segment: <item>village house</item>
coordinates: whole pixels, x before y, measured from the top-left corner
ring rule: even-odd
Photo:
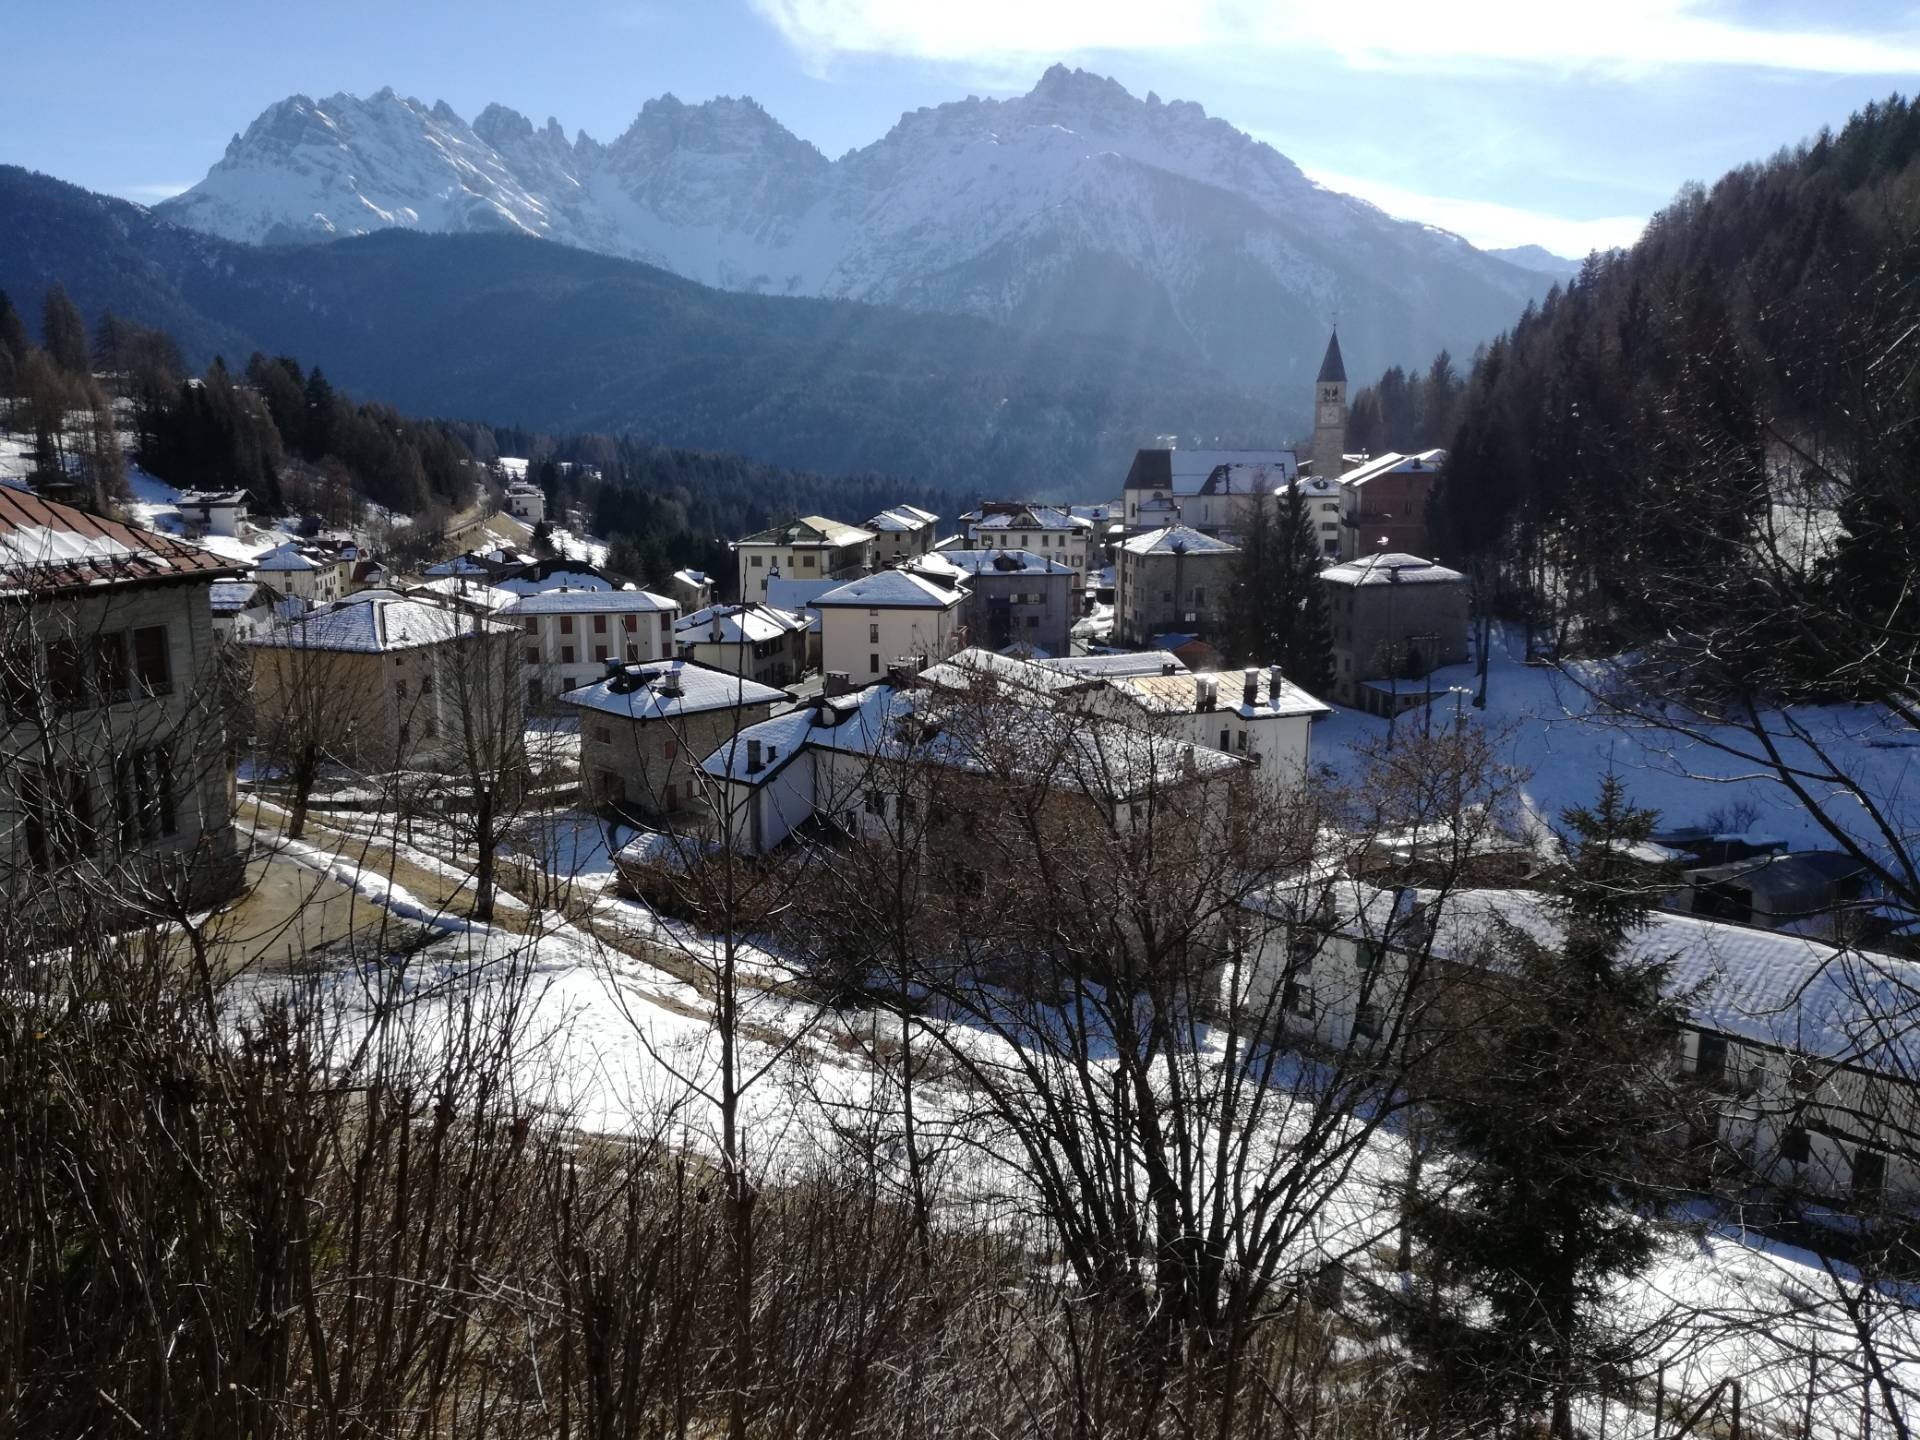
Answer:
[[[292,542],[286,542],[258,557],[252,565],[255,577],[274,588],[284,596],[314,606],[328,605],[339,599],[345,590],[341,573],[330,557],[317,557]]]
[[[537,708],[548,698],[584,686],[611,661],[645,664],[674,658],[673,626],[679,612],[673,600],[644,590],[587,589],[579,590],[543,590],[524,594],[497,613],[520,630],[528,707]]]
[[[539,486],[523,481],[518,481],[508,485],[505,490],[504,507],[508,514],[531,525],[542,523],[546,517],[546,495]]]
[[[1387,552],[1324,568],[1318,577],[1327,590],[1334,668],[1334,699],[1382,716],[1431,700],[1426,678],[1437,667],[1465,662],[1468,657],[1469,594],[1465,575],[1415,555]]]
[[[289,616],[287,602],[271,587],[257,580],[243,579],[214,580],[209,593],[210,620],[216,637],[224,641],[242,640]],[[293,611],[305,608],[296,604]]]
[[[929,552],[933,549],[938,516],[914,506],[900,505],[871,517],[862,526],[875,535],[873,564],[877,567],[888,566]]]
[[[1675,1074],[1699,1087],[1711,1118],[1674,1142],[1704,1151],[1704,1162],[1767,1178],[1784,1189],[1877,1207],[1920,1203],[1920,1092],[1908,998],[1920,988],[1920,966],[1907,959],[1747,926],[1654,910],[1631,935],[1626,961],[1666,964],[1665,989],[1682,1003],[1684,1019],[1674,1047]],[[1360,879],[1308,876],[1289,893],[1264,897],[1247,932],[1260,936],[1247,977],[1250,1007],[1305,1044],[1337,1050],[1385,1045],[1415,994],[1424,999],[1455,976],[1500,970],[1518,933],[1550,946],[1562,939],[1549,898],[1525,889],[1431,891],[1377,888]]]
[[[806,516],[735,541],[731,546],[738,559],[738,598],[744,601],[767,601],[769,579],[775,575],[798,579],[852,579],[873,570],[874,532],[819,516]]]
[[[898,662],[913,661],[916,669],[947,655],[963,643],[964,622],[961,611],[969,596],[966,589],[939,584],[922,575],[902,570],[887,570],[834,587],[815,597],[812,604],[822,618],[821,664],[826,673],[844,675],[857,684],[885,674]]]
[[[1293,450],[1182,450],[1171,448],[1139,449],[1123,483],[1124,522],[1128,533],[1182,526],[1215,535],[1232,535],[1242,528],[1248,505],[1271,502],[1271,497],[1299,474]]]
[[[688,568],[672,572],[662,590],[678,603],[684,615],[704,609],[714,603],[714,582],[706,572]]]
[[[1111,677],[1106,682],[1109,693],[1125,704],[1102,709],[1113,718],[1150,725],[1158,733],[1209,746],[1255,763],[1263,787],[1276,795],[1297,788],[1307,779],[1312,723],[1331,712],[1329,707],[1286,679],[1275,666],[1199,674],[1186,671]],[[1138,719],[1124,713],[1128,708],[1138,711]]]
[[[720,604],[701,609],[675,623],[675,640],[680,656],[710,668],[742,676],[766,685],[783,686],[800,678],[808,669],[810,621],[805,617],[759,604]]]
[[[965,549],[1028,550],[1056,560],[1076,571],[1075,587],[1083,585],[1086,572],[1096,564],[1090,542],[1095,535],[1095,524],[1066,507],[1011,501],[983,501],[980,506],[960,517]]]
[[[852,835],[882,841],[925,820],[924,841],[935,857],[964,865],[973,835],[1004,811],[1008,782],[1034,781],[1047,787],[1068,815],[1094,817],[1124,830],[1174,794],[1206,807],[1222,807],[1247,768],[1242,760],[1079,713],[1030,704],[1022,699],[992,701],[883,683],[853,693],[828,696],[740,731],[703,760],[734,844],[753,854],[775,849],[800,826],[816,820]],[[1020,707],[1011,723],[1001,705]]]
[[[233,753],[218,711],[207,705],[221,664],[210,612],[211,587],[237,576],[233,564],[195,546],[44,499],[31,492],[0,486],[0,711],[4,711],[4,764],[0,766],[0,843],[8,859],[2,879],[17,913],[31,924],[54,923],[70,876],[90,874],[102,900],[137,910],[146,887],[157,885],[200,906],[231,893],[241,871],[232,827]]]
[[[1446,463],[1446,450],[1434,449],[1410,455],[1391,452],[1369,459],[1338,477],[1344,501],[1342,557],[1348,559],[1376,551],[1421,554],[1430,553],[1431,537],[1429,523],[1433,491]]]
[[[183,492],[178,496],[177,506],[182,519],[195,533],[236,539],[249,522],[249,493],[244,489],[216,492]]]
[[[525,560],[498,570],[491,581],[499,588],[522,594],[529,594],[561,590],[604,591],[636,588],[630,581],[606,569],[583,560],[564,556],[550,556]]]
[[[614,664],[602,678],[560,697],[581,714],[581,769],[594,802],[655,817],[697,810],[703,805],[701,760],[739,730],[766,719],[772,706],[789,698],[784,691],[735,675],[677,659],[654,663]]]
[[[522,718],[519,687],[511,683],[514,628],[506,623],[390,592],[368,591],[283,621],[246,639],[256,723],[264,734],[312,734],[329,757],[373,768],[428,762],[444,755],[468,727],[494,744],[519,729]]]
[[[970,595],[961,612],[969,643],[995,649],[1017,646],[1042,655],[1066,654],[1075,612],[1074,589],[1084,572],[1073,569],[1064,560],[1025,550],[949,550],[925,556],[902,567],[948,587],[964,586]]]
[[[1133,536],[1117,547],[1115,634],[1120,643],[1145,646],[1157,636],[1172,634],[1205,639],[1217,631],[1219,613],[1226,599],[1240,551],[1228,542],[1182,525]]]

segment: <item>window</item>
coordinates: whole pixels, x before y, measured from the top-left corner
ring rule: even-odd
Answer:
[[[561,663],[566,664],[574,663],[575,657],[575,648],[571,645],[565,645],[561,647]]]
[[[560,617],[560,633],[564,635],[569,635],[574,633],[573,617],[569,615],[564,615]]]
[[[611,743],[611,727],[605,724],[596,723],[591,728],[591,737],[595,742],[603,744]]]
[[[124,755],[116,764],[114,781],[116,814],[121,849],[126,851],[176,833],[177,821],[170,751],[162,747],[151,747]]]
[[[1206,604],[1206,594],[1205,587],[1201,586],[1195,586],[1192,593],[1193,603],[1197,606]]]
[[[48,691],[56,708],[62,710],[78,709],[86,703],[87,691],[86,669],[79,645],[71,639],[51,641],[46,648],[46,662]]]
[[[814,553],[809,553],[801,556],[801,568],[806,569],[814,569],[818,568],[818,558]]]
[[[18,792],[25,815],[24,825],[30,860],[40,870],[67,864],[93,852],[96,836],[93,819],[90,776],[83,770],[64,771],[39,765],[21,766]]]
[[[1695,1075],[1710,1082],[1716,1082],[1725,1077],[1727,1057],[1727,1043],[1724,1037],[1702,1033],[1698,1037],[1695,1067]]]
[[[1810,1134],[1803,1125],[1794,1124],[1783,1131],[1780,1139],[1779,1152],[1782,1160],[1797,1167],[1805,1164],[1811,1158]]]
[[[1243,755],[1247,753],[1247,733],[1244,729],[1236,732],[1236,749],[1238,753]]]
[[[878,790],[868,790],[865,796],[865,805],[866,813],[884,817],[885,813],[885,798]]]
[[[540,664],[540,649],[536,646],[527,646],[525,651],[526,664],[535,665]]]
[[[536,618],[532,617],[528,617],[523,620],[523,628],[526,634],[537,634],[538,628],[538,622]]]
[[[1030,615],[1026,617],[1026,626],[1030,629],[1036,629],[1039,627],[1040,617],[1036,615]]]
[[[875,617],[879,616],[880,612],[878,608],[869,608],[869,617]]]
[[[629,662],[636,662],[639,658],[637,643],[629,642],[625,644],[624,653],[625,659]]]
[[[1884,1154],[1863,1147],[1855,1151],[1853,1160],[1852,1191],[1856,1200],[1875,1201],[1880,1198],[1885,1186],[1886,1158]]]
[[[596,661],[605,663],[608,659],[608,647],[603,644],[594,646],[594,657]]]
[[[1230,733],[1227,728],[1223,728],[1220,732],[1219,744],[1218,748],[1223,751],[1229,749]]]
[[[1356,1036],[1369,1039],[1377,1038],[1379,1034],[1380,1020],[1378,1007],[1371,1003],[1363,1003],[1356,1008],[1353,1029]]]
[[[92,642],[93,684],[98,703],[110,704],[125,700],[128,695],[128,674],[126,637],[121,631],[94,635]]]
[[[869,628],[869,644],[878,644],[880,639],[879,632],[879,625],[876,623],[870,623]]]
[[[678,753],[677,741],[669,737],[662,744],[662,758],[668,761],[674,760]]]
[[[1313,1014],[1312,988],[1298,981],[1288,981],[1284,987],[1282,1004],[1286,1011],[1299,1017],[1311,1019]]]
[[[880,658],[878,652],[870,653],[870,673],[877,674],[880,672]]]
[[[1374,945],[1368,942],[1359,942],[1356,947],[1356,965],[1363,972],[1371,970],[1378,961],[1378,950]]]
[[[638,628],[638,617],[632,613],[628,613],[623,618],[623,630],[627,632],[635,632]]]
[[[171,694],[171,672],[169,634],[165,625],[136,628],[132,633],[135,679],[143,692],[149,695]]]
[[[593,618],[593,631],[597,634],[604,634],[607,630],[607,617],[603,614],[596,614]]]

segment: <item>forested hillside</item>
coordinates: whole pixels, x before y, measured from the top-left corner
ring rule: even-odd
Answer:
[[[180,231],[139,208],[14,168],[0,167],[0,284],[30,313],[49,284],[62,283],[88,313],[105,309],[171,330],[196,369],[218,354],[297,354],[358,395],[414,414],[470,418],[556,431],[608,431],[684,448],[741,452],[768,463],[832,475],[880,471],[934,486],[990,487],[1048,499],[1105,495],[1118,483],[1132,450],[1164,432],[1234,443],[1276,443],[1300,396],[1249,397],[1245,380],[1229,380],[1136,341],[1026,334],[981,320],[851,303],[715,291],[648,266],[519,236],[384,234],[291,249],[258,249]]]
[[[1863,109],[1845,127],[1681,193],[1630,251],[1590,258],[1577,277],[1483,351],[1443,431],[1423,433],[1453,451],[1436,512],[1436,549],[1451,563],[1469,563],[1505,603],[1550,627],[1557,642],[1596,651],[1642,647],[1691,691],[1808,690],[1882,698],[1905,687],[1917,627],[1909,588],[1920,530],[1920,107],[1898,97]]]

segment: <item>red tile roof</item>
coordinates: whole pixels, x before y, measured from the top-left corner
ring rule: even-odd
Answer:
[[[211,579],[238,574],[241,568],[216,554],[159,533],[118,522],[14,488],[0,487],[0,593],[43,592],[149,580]]]

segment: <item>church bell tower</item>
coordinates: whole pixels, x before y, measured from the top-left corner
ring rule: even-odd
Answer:
[[[1332,334],[1315,383],[1314,424],[1311,456],[1314,476],[1336,479],[1345,469],[1343,458],[1348,418],[1347,379],[1336,330]]]

